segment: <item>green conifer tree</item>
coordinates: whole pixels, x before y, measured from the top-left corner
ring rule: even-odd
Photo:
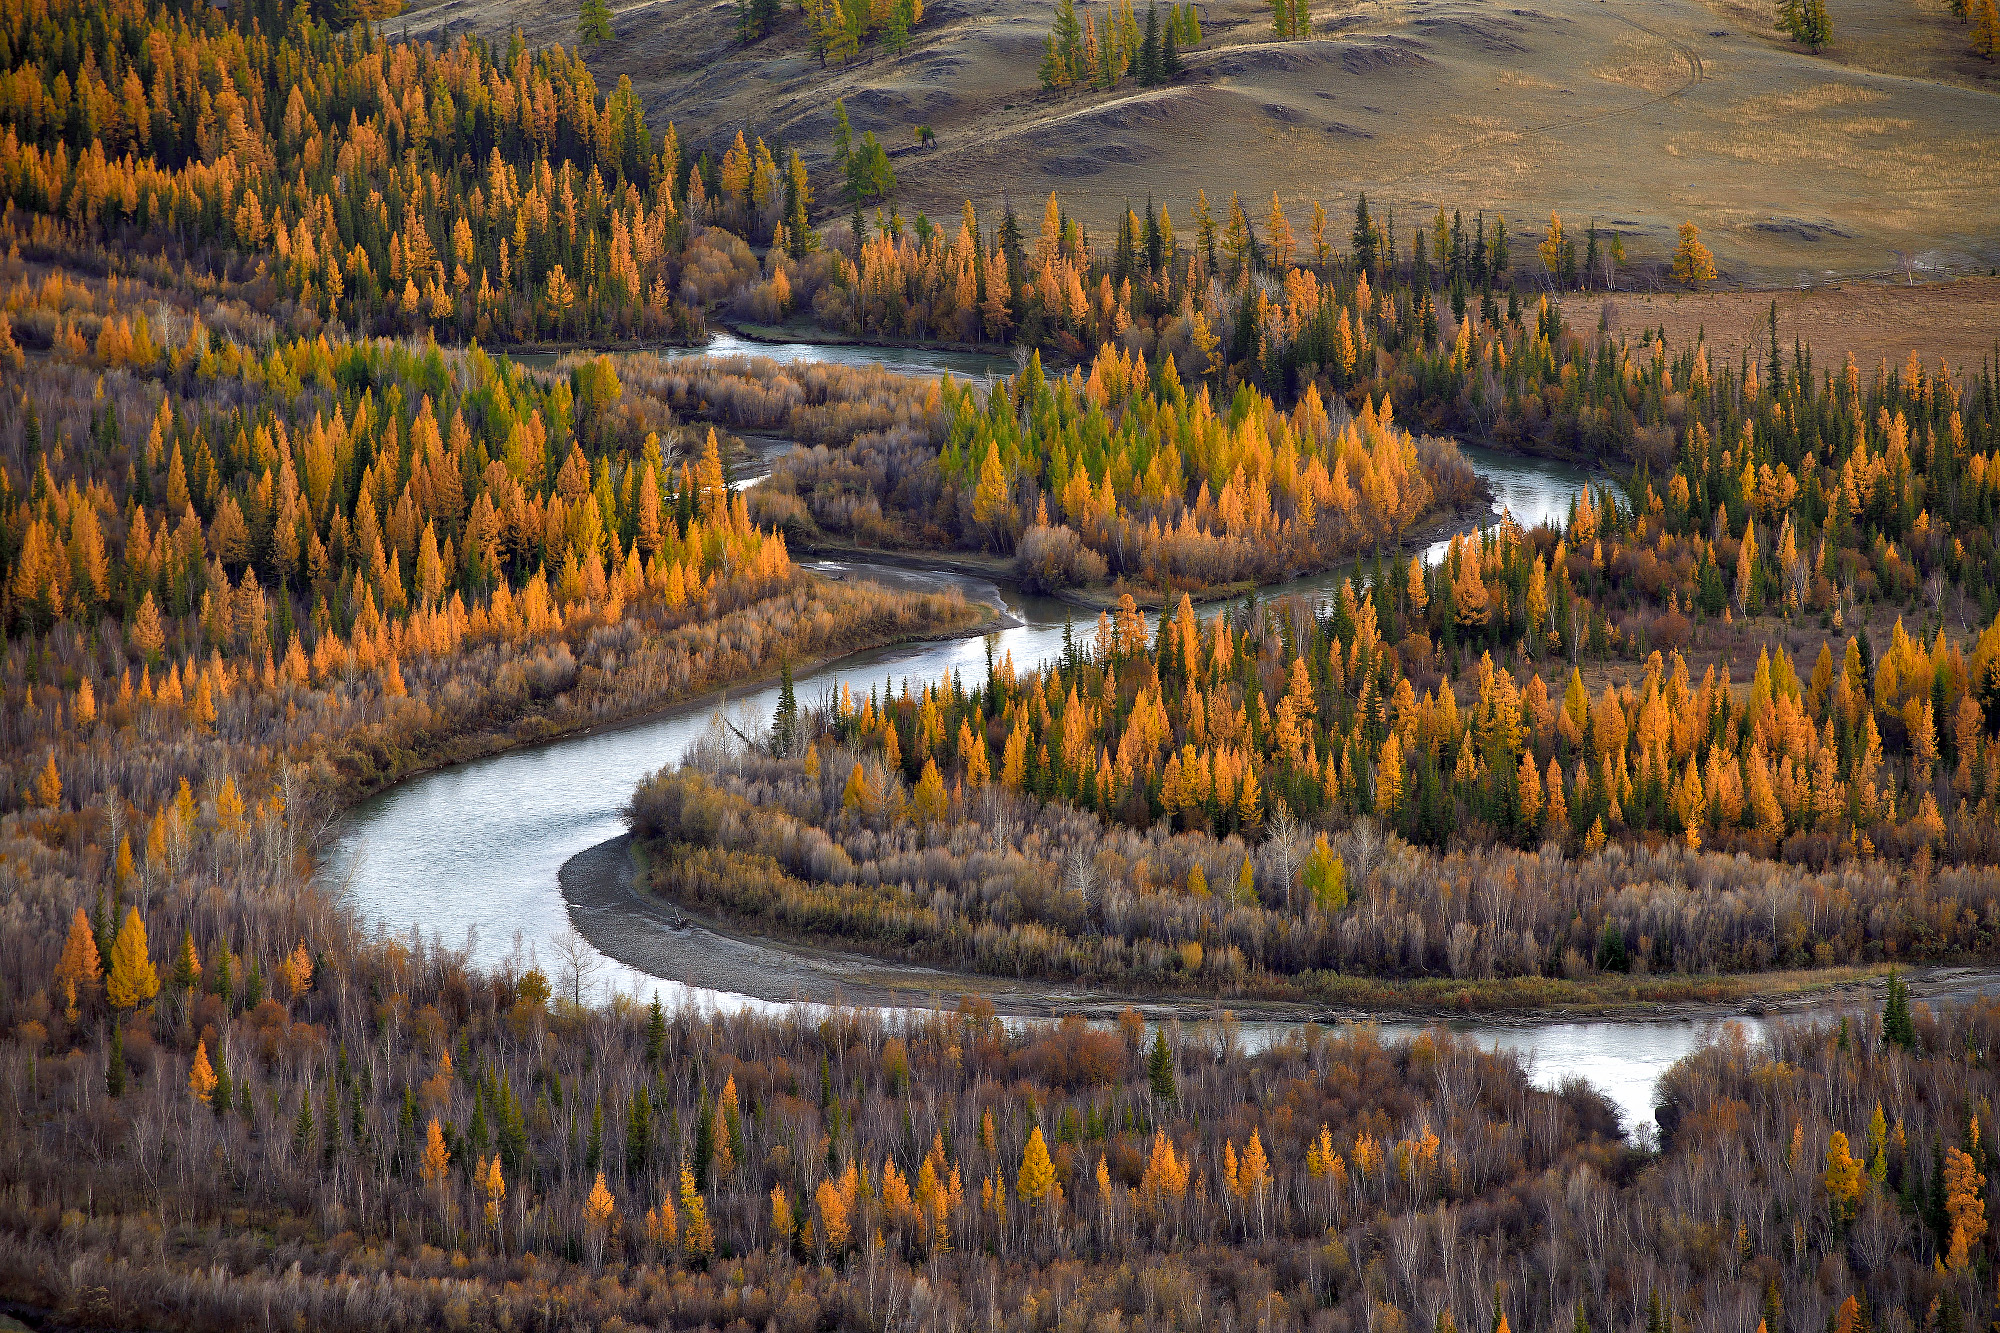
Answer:
[[[1141,86],[1150,87],[1160,83],[1162,68],[1162,48],[1161,27],[1156,4],[1148,4],[1144,35],[1141,41],[1136,71],[1136,77]]]
[[[797,707],[790,661],[786,659],[781,665],[780,692],[772,723],[772,747],[778,755],[790,755],[797,736]],[[654,1012],[658,1013],[657,997]]]
[[[232,1083],[226,1060],[226,1052],[219,1042],[212,1056],[212,1067],[217,1081],[211,1095],[211,1103],[218,1117],[226,1114],[231,1104]]]
[[[1887,994],[1881,1018],[1882,1040],[1906,1050],[1915,1050],[1916,1038],[1908,988],[1898,972],[1891,971]]]
[[[1148,1073],[1151,1090],[1155,1099],[1163,1102],[1175,1100],[1177,1092],[1173,1054],[1167,1044],[1163,1030],[1156,1030],[1155,1042],[1148,1059]]]
[[[1377,231],[1369,213],[1365,192],[1358,197],[1351,239],[1356,266],[1364,272],[1373,268],[1377,244]]]
[[[651,1065],[657,1068],[664,1054],[666,1031],[662,1007],[656,993],[650,1007],[647,1028],[647,1061]]]
[[[124,1094],[127,1084],[127,1064],[121,1027],[114,1019],[111,1025],[106,1071],[106,1088],[110,1097],[117,1098]]]
[[[637,1176],[647,1167],[652,1151],[652,1112],[650,1096],[643,1087],[634,1093],[628,1109],[626,1147],[626,1165],[628,1176]]]
[[[704,1189],[708,1187],[715,1149],[715,1117],[713,1108],[704,1092],[699,1106],[692,1165],[697,1182]]]

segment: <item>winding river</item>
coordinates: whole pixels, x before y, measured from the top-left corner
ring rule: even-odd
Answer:
[[[346,891],[363,919],[399,936],[414,931],[468,951],[476,965],[531,960],[555,975],[559,940],[581,947],[598,989],[713,1007],[778,1009],[795,999],[898,1005],[965,990],[965,979],[823,951],[788,950],[695,928],[676,930],[613,882],[630,868],[622,844],[603,846],[625,832],[622,810],[636,786],[658,767],[676,760],[713,725],[717,701],[705,700],[620,727],[599,730],[422,775],[351,810],[321,872]],[[1653,1082],[1718,1020],[1471,1022],[1460,1028],[1529,1057],[1538,1082],[1584,1077],[1610,1097],[1633,1129],[1651,1124]],[[1012,626],[993,633],[993,651],[1026,668],[1060,651],[1066,605],[954,574],[807,562],[826,574],[928,589],[953,586],[1007,611]],[[987,647],[976,637],[872,650],[841,659],[797,680],[798,696],[812,702],[848,683],[860,692],[889,679],[916,685],[953,671],[983,677]],[[1467,456],[1524,526],[1563,510],[1587,474],[1562,464],[1466,448]],[[881,364],[916,375],[974,370],[963,355],[896,349],[766,345],[719,337],[708,351]],[[1053,1007],[1103,1012],[1088,994],[980,982],[1003,1013],[1046,1013]],[[759,687],[728,697],[723,706],[761,725],[775,707],[777,689]],[[1246,1047],[1268,1042],[1294,1025],[1247,1016],[1231,1030]],[[1337,573],[1268,590],[1326,596],[1340,586]],[[579,924],[646,971],[614,961],[572,934],[572,910]]]

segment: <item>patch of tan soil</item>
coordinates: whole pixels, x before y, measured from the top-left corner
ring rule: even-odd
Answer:
[[[1866,377],[1884,361],[1900,367],[1913,350],[1929,368],[1942,358],[1958,371],[1994,357],[2000,338],[2000,278],[1980,277],[1907,286],[1897,282],[1852,281],[1805,290],[1578,294],[1560,301],[1566,322],[1586,328],[1595,327],[1603,314],[1608,331],[1637,340],[1643,330],[1664,327],[1672,344],[1681,345],[1702,333],[1711,349],[1733,360],[1743,348],[1760,364],[1769,351],[1768,314],[1773,301],[1777,302],[1779,344],[1789,359],[1794,339],[1812,345],[1819,365],[1831,369],[1851,353]]]

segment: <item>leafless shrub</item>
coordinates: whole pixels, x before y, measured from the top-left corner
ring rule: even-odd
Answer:
[[[1015,569],[1024,587],[1030,592],[1055,593],[1065,588],[1103,581],[1107,571],[1104,559],[1084,545],[1079,535],[1066,524],[1032,526],[1021,538],[1016,548]]]

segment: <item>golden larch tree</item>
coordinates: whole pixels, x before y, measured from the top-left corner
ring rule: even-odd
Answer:
[[[1976,0],[1973,10],[1971,30],[1971,45],[1974,52],[1990,62],[2000,50],[2000,5],[1996,5],[1996,0]]]
[[[836,1183],[830,1179],[819,1183],[814,1195],[814,1204],[819,1216],[819,1229],[824,1242],[829,1250],[836,1253],[845,1248],[851,1233],[851,1225],[846,1198]]]
[[[426,1144],[420,1168],[420,1176],[425,1185],[438,1185],[443,1182],[450,1162],[450,1154],[445,1143],[440,1123],[435,1116],[429,1120],[426,1135]]]
[[[1142,1176],[1141,1193],[1152,1204],[1157,1207],[1178,1201],[1185,1193],[1190,1175],[1189,1166],[1179,1158],[1173,1144],[1163,1129],[1156,1129],[1147,1165]]]
[[[928,827],[943,821],[949,811],[949,803],[940,773],[933,759],[927,759],[915,790],[913,809],[914,818],[920,826]]]
[[[785,1186],[781,1183],[773,1186],[770,1196],[771,1202],[771,1223],[774,1237],[781,1246],[796,1233],[796,1221]]]
[[[1843,1132],[1836,1131],[1831,1134],[1826,1151],[1823,1181],[1836,1216],[1850,1219],[1862,1195],[1864,1178],[1862,1164],[1851,1153],[1848,1139]]]
[[[485,1201],[484,1210],[487,1224],[497,1230],[500,1224],[501,1209],[506,1195],[506,1187],[499,1155],[497,1152],[488,1164],[482,1184]]]
[[[73,915],[70,931],[56,969],[54,980],[64,1002],[65,1014],[69,1021],[76,1022],[80,1014],[78,1002],[80,994],[99,980],[102,971],[100,956],[89,920],[80,906]]]
[[[658,1253],[672,1248],[677,1242],[679,1229],[678,1214],[670,1197],[648,1210],[644,1220],[646,1238]]]
[[[1272,1171],[1258,1131],[1254,1128],[1239,1162],[1238,1179],[1243,1199],[1255,1204],[1258,1212],[1260,1235],[1265,1232],[1265,1202],[1272,1183]]]
[[[705,1202],[698,1190],[691,1168],[683,1164],[679,1187],[680,1210],[686,1220],[682,1230],[682,1246],[684,1254],[691,1260],[705,1260],[714,1252],[715,1237],[712,1225],[707,1216]]]
[[[1018,1197],[1031,1204],[1039,1204],[1051,1199],[1056,1190],[1055,1171],[1041,1129],[1038,1125],[1033,1130],[1024,1149],[1017,1177],[1016,1193]]]
[[[608,1231],[616,1213],[615,1201],[608,1188],[603,1171],[599,1170],[585,1203],[585,1217],[590,1227],[600,1234]]]
[[[1552,211],[1550,216],[1548,232],[1538,251],[1547,273],[1552,277],[1559,275],[1565,239],[1562,223],[1558,215]]]
[[[113,943],[110,974],[107,983],[107,998],[116,1009],[130,1009],[149,1002],[158,992],[160,984],[156,969],[150,959],[145,927],[136,907],[130,907]]]
[[[1953,1270],[1963,1270],[1970,1265],[1972,1248],[1982,1240],[1987,1229],[1983,1198],[1985,1178],[1969,1155],[1956,1147],[1947,1147],[1944,1154],[1945,1169],[1946,1213],[1950,1220],[1950,1237],[1946,1263]]]
[[[40,808],[52,810],[60,807],[62,795],[62,785],[53,750],[51,750],[43,767],[38,772],[33,785],[34,803]]]
[[[304,942],[300,940],[293,951],[278,964],[278,972],[291,994],[295,1001],[311,987],[314,971],[311,956],[307,951]]]
[[[208,1104],[217,1085],[218,1079],[206,1051],[205,1040],[199,1040],[188,1082],[190,1090],[197,1101]]]
[[[1675,281],[1687,286],[1698,288],[1701,283],[1715,280],[1717,274],[1711,253],[1699,239],[1699,229],[1691,222],[1684,222],[1679,229],[1679,242],[1673,258],[1672,275]]]

